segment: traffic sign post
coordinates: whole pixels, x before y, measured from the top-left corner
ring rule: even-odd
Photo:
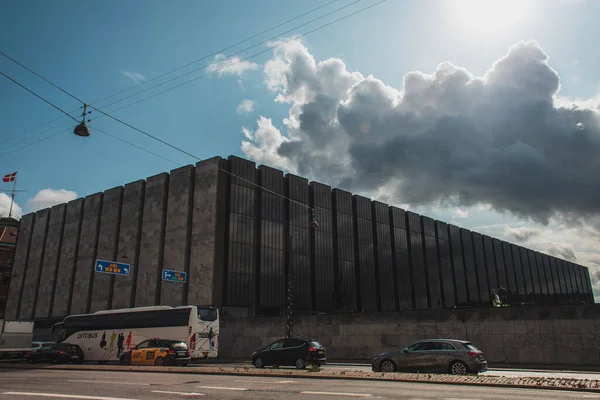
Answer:
[[[163,269],[162,274],[162,280],[167,281],[182,283],[185,283],[187,280],[187,274],[186,272],[167,270],[169,269]]]
[[[114,261],[96,260],[95,267],[95,271],[99,273],[105,273],[119,275],[126,275],[126,276],[130,275],[131,268],[130,264],[120,263]]]

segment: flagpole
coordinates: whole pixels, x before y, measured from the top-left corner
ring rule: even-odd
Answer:
[[[14,200],[16,193],[16,189],[17,177],[18,173],[15,173],[13,188],[11,198],[11,202],[9,212],[9,217],[7,218],[11,218],[12,214],[12,211]]]

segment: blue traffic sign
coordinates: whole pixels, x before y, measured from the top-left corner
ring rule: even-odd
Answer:
[[[120,263],[113,261],[96,260],[95,267],[95,271],[101,273],[106,273],[118,275],[130,275],[131,268],[130,264]]]
[[[167,281],[171,281],[175,282],[184,283],[187,281],[187,274],[186,272],[174,271],[166,269],[163,269],[162,278],[163,280]]]

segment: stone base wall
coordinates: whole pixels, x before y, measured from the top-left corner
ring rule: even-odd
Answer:
[[[294,332],[296,337],[309,337],[320,341],[328,350],[328,359],[370,362],[374,355],[389,350],[400,349],[415,340],[429,338],[449,338],[469,340],[483,351],[487,361],[494,364],[527,365],[600,365],[600,306],[593,305],[545,306],[484,309],[405,311],[407,312],[339,314],[299,316],[294,318]],[[267,318],[223,319],[219,343],[220,357],[250,357],[255,349],[285,336],[285,317]]]

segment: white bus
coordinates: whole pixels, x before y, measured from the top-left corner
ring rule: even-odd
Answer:
[[[96,361],[101,362],[118,361],[122,353],[130,350],[142,341],[155,338],[173,340],[180,340],[187,343],[191,351],[191,359],[214,358],[218,356],[219,316],[218,309],[211,307],[183,306],[176,307],[164,306],[153,306],[101,311],[91,314],[72,315],[67,317],[61,322],[54,325],[52,331],[58,343],[78,344],[84,352],[84,361]]]

